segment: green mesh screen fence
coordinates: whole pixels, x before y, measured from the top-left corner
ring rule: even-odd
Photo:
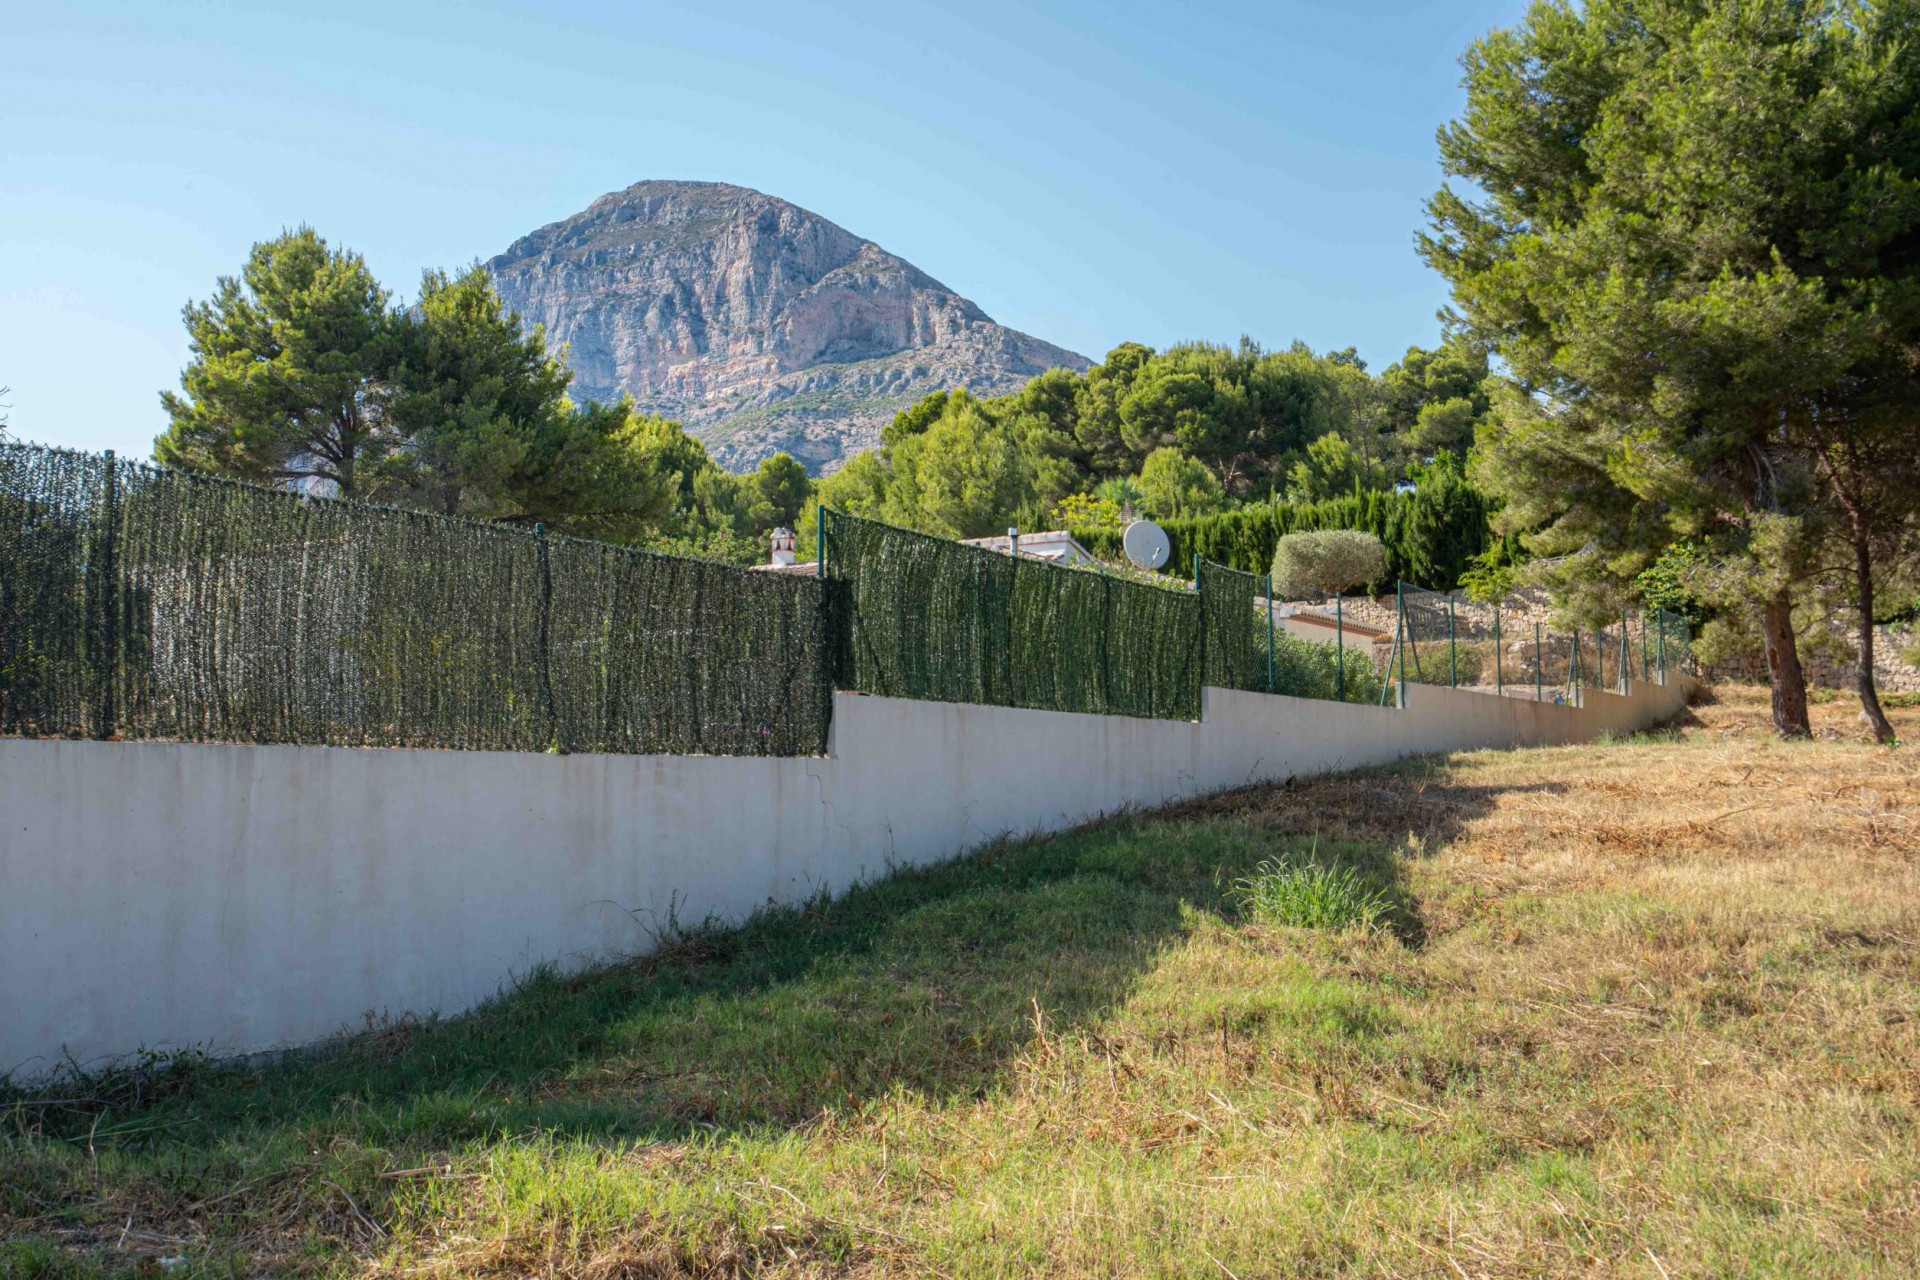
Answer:
[[[94,657],[102,644],[105,613],[97,517],[104,504],[106,468],[101,461],[85,455],[0,445],[0,732],[15,734],[92,733],[99,731],[107,688],[101,682]]]
[[[843,628],[840,679],[844,687],[888,696],[1188,720],[1199,715],[1202,602],[1192,593],[969,546],[829,511],[825,513],[825,566]]]
[[[1691,632],[1676,614],[1629,615],[1599,628],[1551,630],[1537,601],[1487,605],[1403,585],[1389,602],[1326,600],[1277,618],[1265,578],[1201,560],[1193,584],[1157,585],[971,546],[825,511],[826,578],[762,573],[518,529],[321,499],[64,451],[0,444],[0,733],[489,749],[780,755],[824,752],[832,684],[900,697],[1176,719],[1198,716],[1201,685],[1385,704],[1400,683],[1448,685],[1565,702],[1691,665]],[[1384,607],[1391,643],[1347,628]],[[1340,636],[1338,644],[1301,639],[1294,629]]]
[[[1264,611],[1256,606],[1266,595],[1263,577],[1201,559],[1196,566],[1196,583],[1203,613],[1203,683],[1217,687],[1255,691],[1270,691]]]
[[[1495,604],[1476,603],[1461,595],[1428,591],[1401,584],[1396,597],[1395,640],[1384,675],[1390,684],[1401,682],[1470,688],[1544,700],[1577,703],[1586,691],[1623,692],[1627,680],[1662,683],[1666,672],[1687,670],[1691,664],[1690,629],[1678,614],[1633,612],[1600,626],[1560,628],[1547,624],[1545,601],[1510,600]]]
[[[811,754],[824,750],[828,714],[826,633],[819,582],[506,528],[299,495],[96,457],[24,446],[0,446],[0,733],[452,748],[732,754]]]

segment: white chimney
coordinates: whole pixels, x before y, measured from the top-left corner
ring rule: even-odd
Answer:
[[[771,534],[771,564],[775,566],[788,566],[796,563],[796,550],[797,540],[794,532],[784,527],[777,527]]]

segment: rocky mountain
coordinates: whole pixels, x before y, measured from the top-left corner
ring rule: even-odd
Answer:
[[[681,420],[723,465],[743,470],[784,449],[819,474],[874,442],[895,411],[933,390],[961,387],[983,396],[1008,393],[1048,367],[1087,368],[1086,358],[995,323],[980,308],[897,256],[804,209],[756,191],[720,183],[648,181],[602,197],[577,215],[534,231],[486,264],[503,300],[529,324],[544,324],[550,343],[567,343],[576,397],[606,399],[630,392],[644,410]]]

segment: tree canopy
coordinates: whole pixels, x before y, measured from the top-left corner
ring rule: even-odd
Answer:
[[[1444,169],[1472,185],[1433,196],[1423,253],[1451,282],[1461,336],[1498,352],[1522,390],[1494,400],[1499,422],[1482,432],[1473,475],[1501,498],[1562,590],[1598,603],[1623,589],[1675,539],[1693,539],[1708,552],[1726,604],[1755,600],[1774,678],[1776,726],[1785,734],[1806,732],[1803,689],[1790,621],[1793,594],[1834,511],[1811,445],[1875,422],[1869,407],[1904,396],[1920,334],[1920,116],[1916,8],[1907,0],[1815,4],[1770,0],[1734,5],[1691,0],[1536,3],[1521,24],[1478,40],[1465,55],[1467,110],[1439,136]]]
[[[364,492],[363,463],[378,459],[392,440],[387,415],[397,343],[386,293],[358,254],[331,248],[313,229],[304,227],[254,246],[239,277],[220,277],[212,300],[187,304],[183,311],[192,357],[181,378],[182,394],[161,394],[171,425],[155,443],[156,456],[165,463],[266,482],[320,481],[351,497]]]
[[[812,488],[803,468],[784,453],[767,460],[753,476],[725,473],[677,424],[639,414],[629,402],[576,404],[566,395],[571,375],[540,332],[503,307],[483,269],[427,271],[412,306],[397,305],[356,253],[332,247],[309,227],[255,245],[239,276],[219,279],[213,298],[184,308],[191,353],[178,393],[162,393],[171,424],[154,446],[160,462],[259,482],[320,487],[320,491],[487,520],[501,520],[739,560],[761,558],[760,534],[797,518]]]
[[[879,448],[853,457],[820,487],[821,500],[838,509],[949,536],[982,536],[1014,527],[1116,523],[1125,507],[1163,519],[1185,519],[1275,497],[1307,502],[1389,488],[1441,455],[1463,455],[1483,422],[1492,393],[1485,357],[1461,342],[1432,352],[1416,347],[1377,378],[1351,349],[1318,354],[1300,343],[1271,352],[1244,338],[1235,346],[1189,342],[1160,351],[1135,343],[1121,344],[1083,375],[1056,368],[1011,395],[984,399],[957,390],[936,392],[901,410],[883,431]]]

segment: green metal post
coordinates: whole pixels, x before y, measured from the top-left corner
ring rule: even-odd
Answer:
[[[1404,583],[1397,579],[1396,584],[1397,637],[1396,648],[1399,655],[1399,676],[1398,680],[1399,704],[1401,708],[1406,708],[1406,682],[1405,671],[1406,659],[1404,644],[1407,629],[1404,611]]]
[[[1572,632],[1571,653],[1568,679],[1570,695],[1575,705],[1579,705],[1580,673],[1579,630],[1576,624]]]
[[[1266,683],[1267,692],[1271,695],[1274,691],[1274,603],[1272,597],[1272,579],[1270,573],[1265,578],[1265,587],[1267,622],[1267,660]]]
[[[1498,603],[1494,607],[1496,668],[1496,694],[1503,694],[1504,690],[1503,675],[1503,654],[1501,621]]]
[[[1387,675],[1391,676],[1397,665],[1401,663],[1400,629],[1396,628],[1394,647],[1390,652],[1389,671]],[[1388,695],[1393,687],[1391,679],[1381,681],[1380,706],[1385,707]],[[1402,690],[1402,703],[1404,703],[1404,690]]]
[[[1619,687],[1622,694],[1629,693],[1629,676],[1628,671],[1630,659],[1629,626],[1627,616],[1623,613],[1619,663]]]
[[[1666,671],[1664,655],[1665,612],[1663,608],[1657,612],[1658,631],[1657,652],[1657,658],[1660,680],[1663,687],[1666,683]]]
[[[1342,593],[1336,592],[1336,649],[1337,659],[1336,682],[1336,699],[1344,702],[1344,647],[1343,600]]]
[[[816,507],[816,565],[817,577],[824,579],[826,563],[826,544],[825,507],[821,505]]]
[[[1457,688],[1457,656],[1455,638],[1455,618],[1454,597],[1449,593],[1448,598],[1448,627],[1449,649],[1450,688]]]
[[[1536,703],[1544,702],[1543,686],[1544,656],[1542,625],[1536,620],[1536,646],[1534,656],[1534,663],[1536,670]]]

